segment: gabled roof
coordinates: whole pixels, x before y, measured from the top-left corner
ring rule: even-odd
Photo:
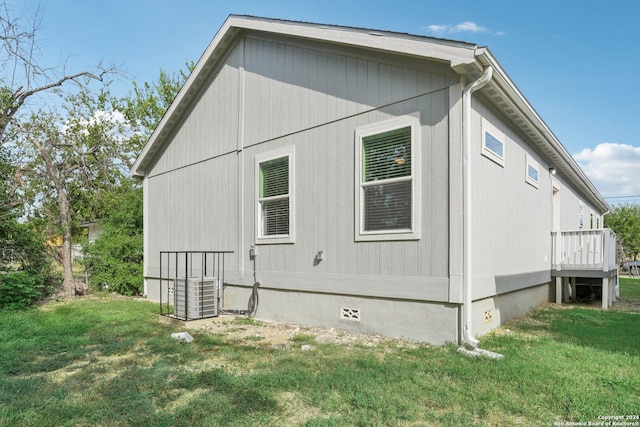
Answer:
[[[469,43],[395,32],[245,16],[230,15],[216,34],[140,154],[131,170],[133,176],[143,177],[147,169],[152,165],[156,155],[170,138],[173,130],[197,99],[203,86],[228,50],[235,42],[239,34],[245,31],[270,33],[402,55],[448,63],[455,72],[468,81],[476,80],[488,66],[494,67],[493,80],[481,91],[534,142],[555,168],[571,181],[594,206],[603,212],[608,210],[609,206],[571,156],[533,108],[504,71],[488,48]]]

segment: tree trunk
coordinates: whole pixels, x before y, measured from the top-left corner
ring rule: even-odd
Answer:
[[[60,218],[60,228],[63,240],[62,245],[63,286],[63,293],[65,297],[70,298],[75,297],[75,286],[72,268],[72,252],[71,247],[72,243],[71,228],[71,217],[69,201],[66,194],[65,182],[69,174],[56,167],[48,149],[36,140],[32,140],[33,144],[38,149],[43,160],[49,177],[52,181],[55,187]]]
[[[62,234],[62,255],[63,277],[63,283],[64,295],[69,298],[75,297],[75,281],[73,276],[72,263],[72,246],[71,223],[69,203],[63,188],[58,190],[58,204],[60,216],[60,223]]]

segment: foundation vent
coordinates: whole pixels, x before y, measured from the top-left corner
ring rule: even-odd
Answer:
[[[340,319],[342,320],[346,320],[360,322],[361,320],[361,310],[356,308],[348,308],[342,307],[340,310]]]

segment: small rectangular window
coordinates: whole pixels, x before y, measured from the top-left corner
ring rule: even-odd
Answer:
[[[356,240],[372,240],[415,239],[419,238],[419,163],[420,159],[419,150],[420,126],[418,120],[412,117],[401,117],[362,127],[356,130],[356,186],[358,187],[356,205]]]
[[[293,218],[293,209],[294,205],[293,190],[294,150],[292,146],[282,149],[256,156],[257,198],[257,243],[292,243],[294,235]]]
[[[580,229],[584,228],[584,206],[582,202],[579,202],[579,227]]]
[[[504,143],[500,141],[496,138],[489,132],[485,132],[485,148],[502,159],[504,158]]]
[[[526,172],[525,181],[529,184],[536,188],[539,188],[539,167],[536,161],[527,154],[526,157]]]
[[[482,155],[488,158],[503,167],[505,163],[505,144],[506,138],[504,134],[485,119],[483,117],[482,124]]]

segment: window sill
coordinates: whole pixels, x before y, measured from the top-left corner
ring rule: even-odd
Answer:
[[[406,232],[388,232],[366,233],[360,233],[355,236],[355,242],[362,241],[411,241],[420,240],[420,236],[418,232],[408,231]]]
[[[292,237],[289,236],[285,237],[274,237],[270,238],[268,237],[260,238],[256,239],[255,244],[257,245],[261,245],[284,244],[291,244],[295,243],[295,239]]]

